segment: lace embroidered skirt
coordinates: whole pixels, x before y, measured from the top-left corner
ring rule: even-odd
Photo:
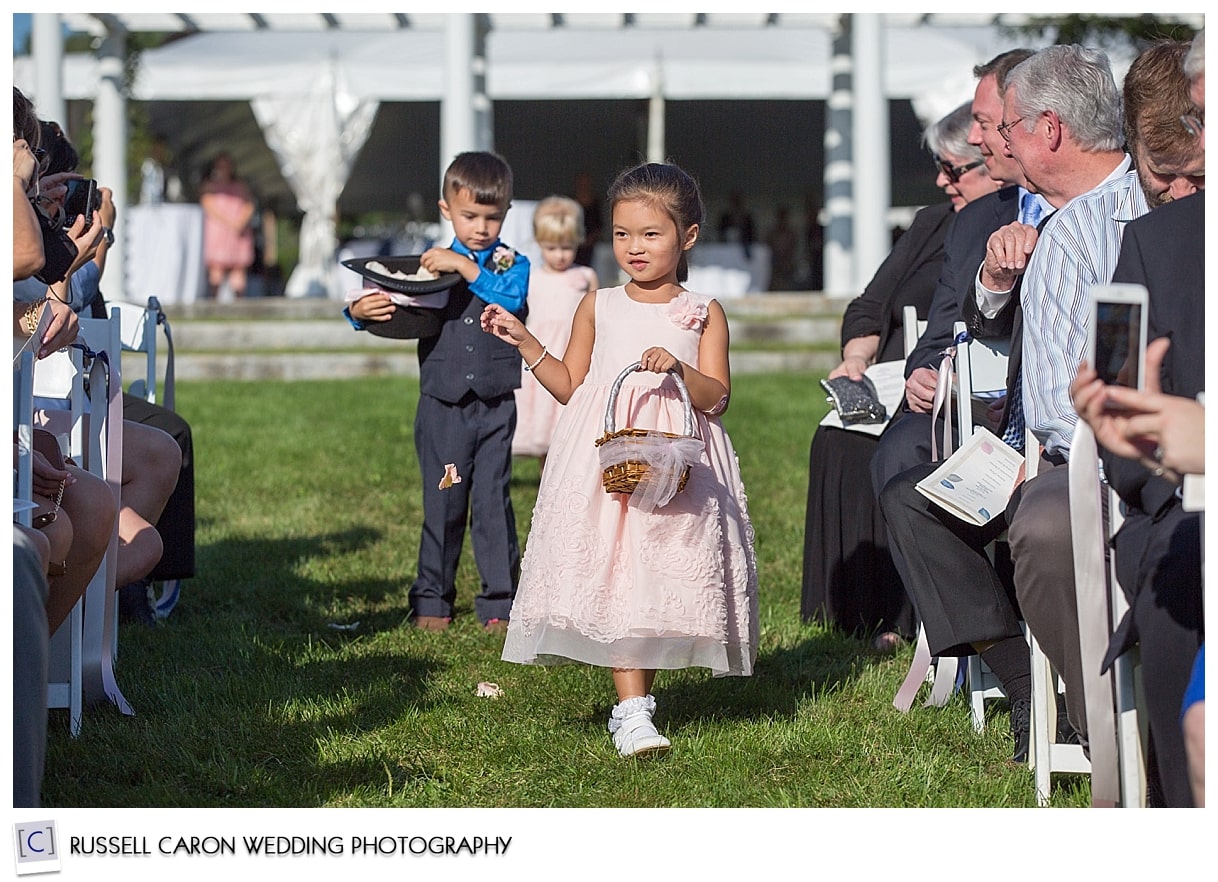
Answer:
[[[504,660],[538,664],[582,662],[600,666],[651,669],[708,668],[716,675],[751,675],[757,644],[757,582],[752,529],[735,453],[719,422],[698,414],[697,434],[706,440],[704,459],[692,466],[687,487],[668,504],[650,515],[627,505],[625,495],[604,493],[594,441],[602,433],[606,388],[584,384],[568,404],[553,441],[534,512],[503,654]],[[650,392],[646,403],[630,402],[624,407],[644,415],[642,425],[680,433],[683,412],[679,399]]]

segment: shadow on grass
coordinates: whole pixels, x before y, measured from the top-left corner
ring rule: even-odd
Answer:
[[[793,646],[783,646],[759,653],[752,677],[714,677],[702,670],[665,671],[659,674],[654,691],[666,719],[675,725],[699,722],[753,721],[777,717],[794,718],[800,706],[815,696],[836,693],[853,681],[867,668],[885,660],[862,651],[865,644],[836,633],[810,635]],[[588,722],[601,722],[609,707],[603,713],[589,718]]]
[[[137,714],[127,718],[105,703],[85,709],[80,738],[68,737],[66,714],[51,712],[43,803],[48,806],[318,806],[384,777],[387,763],[398,781],[412,777],[409,750],[378,739],[372,744],[342,733],[389,732],[433,708],[430,685],[446,665],[425,647],[403,646],[402,612],[392,600],[401,583],[382,581],[334,584],[301,575],[302,564],[357,551],[378,539],[377,530],[358,528],[319,536],[225,541],[199,548],[199,569],[207,578],[186,581],[181,602],[165,626],[122,625],[117,678]],[[363,616],[358,631],[329,629],[330,596],[338,593],[349,610],[389,602],[389,610]]]

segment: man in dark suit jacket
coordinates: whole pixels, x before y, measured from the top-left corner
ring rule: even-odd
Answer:
[[[973,70],[978,79],[973,101],[973,124],[968,140],[980,148],[991,177],[1012,185],[969,204],[959,211],[946,239],[940,277],[931,303],[927,327],[906,362],[907,394],[902,410],[886,429],[871,463],[874,492],[878,495],[889,480],[909,468],[931,460],[931,428],[942,438],[943,424],[935,425],[931,414],[937,368],[943,350],[953,344],[955,322],[962,320],[964,300],[972,294],[977,268],[981,265],[989,236],[999,228],[1016,220],[1029,220],[1021,211],[1024,177],[1022,168],[1006,153],[1002,137],[995,129],[1002,119],[1002,91],[1008,71],[1033,53],[1026,48],[1007,51]],[[1009,317],[1006,325],[993,329],[976,327],[978,337],[1005,336],[1010,333]],[[893,556],[900,572],[902,564],[897,554]],[[1012,310],[1004,309],[1002,314],[1009,316]]]
[[[1200,513],[1185,511],[1176,483],[1147,469],[1143,464],[1101,450],[1107,479],[1126,505],[1124,524],[1114,539],[1118,579],[1130,600],[1130,609],[1112,641],[1105,667],[1133,643],[1139,643],[1154,767],[1166,806],[1193,806],[1180,719],[1180,707],[1196,653],[1205,636],[1202,596]],[[1128,225],[1113,281],[1145,284],[1149,293],[1148,339],[1169,336],[1172,343],[1164,359],[1160,383],[1164,393],[1193,398],[1204,389],[1204,191],[1164,206]]]

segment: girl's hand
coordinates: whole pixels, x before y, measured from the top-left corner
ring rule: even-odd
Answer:
[[[364,322],[372,321],[377,322],[390,321],[396,308],[388,293],[379,290],[375,290],[350,304],[348,308],[352,317],[359,321]]]
[[[643,352],[640,358],[641,370],[663,374],[675,368],[678,374],[683,376],[679,360],[662,347],[651,347]]]
[[[515,347],[519,348],[530,336],[523,322],[499,304],[487,304],[480,317],[480,325],[482,330]]]

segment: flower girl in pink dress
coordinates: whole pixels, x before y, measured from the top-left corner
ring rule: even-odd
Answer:
[[[534,336],[547,341],[548,352],[556,358],[563,358],[576,308],[583,296],[596,291],[599,286],[595,271],[591,267],[574,264],[576,249],[584,238],[583,208],[575,200],[561,196],[551,196],[538,203],[533,216],[534,239],[540,247],[542,260],[534,266],[529,278],[527,327]],[[512,455],[539,457],[543,468],[561,406],[530,372],[522,370],[521,387],[516,390],[517,424],[512,443]]]
[[[623,172],[609,190],[614,255],[630,282],[584,295],[576,311],[564,356],[559,360],[518,318],[492,304],[482,313],[482,329],[519,348],[525,367],[564,407],[551,441],[549,460],[543,473],[503,653],[504,660],[533,664],[585,663],[611,669],[617,696],[608,724],[617,751],[625,757],[665,753],[671,745],[652,722],[657,702],[651,692],[657,670],[705,667],[717,676],[751,675],[757,648],[757,581],[752,528],[735,450],[719,419],[731,398],[727,319],[719,302],[683,289],[688,274],[686,252],[694,245],[705,216],[703,202],[695,180],[674,165],[647,163]],[[600,440],[611,426],[658,430],[656,456],[635,492],[605,492]],[[688,394],[688,407],[676,378],[680,377]],[[686,483],[677,479],[688,468]]]

